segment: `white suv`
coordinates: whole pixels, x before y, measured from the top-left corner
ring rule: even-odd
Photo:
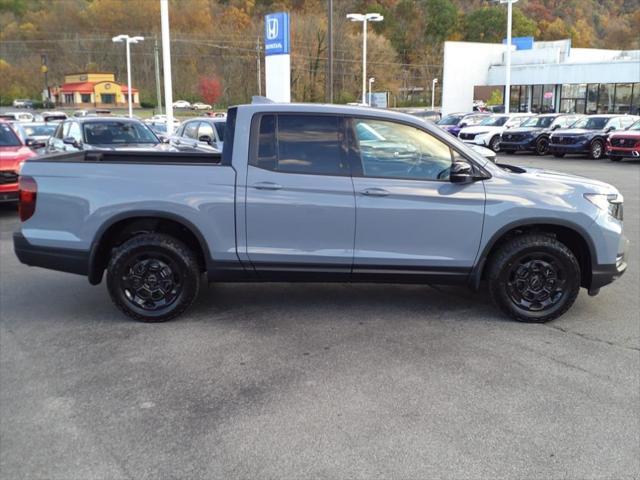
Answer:
[[[514,113],[512,114],[498,114],[490,116],[477,125],[463,128],[458,135],[459,139],[466,143],[470,143],[487,147],[496,152],[499,150],[500,138],[501,133],[507,129],[517,127],[527,119],[535,115],[528,113]]]

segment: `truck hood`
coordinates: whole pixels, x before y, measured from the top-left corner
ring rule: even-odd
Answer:
[[[128,144],[84,144],[84,150],[98,150],[121,151],[177,151],[177,149],[168,144],[160,143],[159,144],[132,143]]]
[[[524,179],[531,180],[531,182],[540,185],[542,189],[554,183],[560,183],[567,186],[573,187],[578,190],[588,190],[594,193],[618,193],[618,190],[613,186],[601,181],[581,176],[569,174],[562,172],[537,168],[513,166],[506,165],[506,170],[510,173]]]
[[[538,132],[543,130],[543,128],[539,127],[521,127],[519,128],[514,128],[505,130],[505,133],[525,133]]]

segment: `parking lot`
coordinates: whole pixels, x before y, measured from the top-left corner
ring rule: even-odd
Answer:
[[[13,207],[0,206],[0,477],[9,479],[328,478],[583,479],[587,478],[632,479],[640,477],[640,268],[640,162],[502,155],[499,161],[566,171],[612,183],[625,195],[625,229],[631,243],[628,274],[592,298],[583,289],[574,307],[559,320],[542,325],[516,323],[505,318],[491,305],[485,289],[475,293],[462,288],[407,285],[296,284],[226,284],[205,286],[196,305],[180,319],[166,324],[140,324],[126,318],[112,305],[104,284],[92,288],[84,277],[22,266],[13,255],[11,234],[19,224]]]

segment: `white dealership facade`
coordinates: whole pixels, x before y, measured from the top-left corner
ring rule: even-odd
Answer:
[[[512,112],[636,113],[640,113],[640,50],[621,51],[615,50],[572,48],[570,39],[546,42],[531,42],[528,49],[518,50],[512,45],[510,104]],[[474,99],[474,86],[494,86],[504,89],[506,68],[505,63],[506,44],[495,44],[464,42],[445,42],[444,53],[442,100],[442,113],[465,112],[472,110]]]

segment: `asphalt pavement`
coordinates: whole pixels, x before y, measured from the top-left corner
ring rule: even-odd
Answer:
[[[582,290],[574,307],[560,319],[541,326],[510,321],[490,304],[486,290],[475,293],[462,288],[404,285],[296,284],[221,284],[204,287],[196,305],[177,321],[153,325],[130,322],[111,304],[104,284],[92,288],[84,277],[22,266],[12,252],[11,234],[19,224],[13,208],[0,206],[0,478],[5,479],[292,479],[636,479],[640,477],[640,162],[614,163],[577,158],[554,159],[519,155],[499,159],[510,163],[551,168],[596,178],[616,185],[625,196],[625,229],[631,245],[628,274],[593,298]]]

